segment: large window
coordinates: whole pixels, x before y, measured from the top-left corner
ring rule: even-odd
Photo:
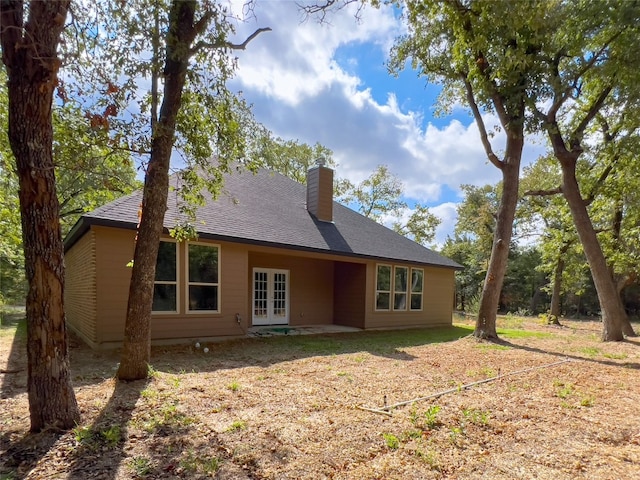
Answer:
[[[154,284],[154,293],[152,310],[155,312],[177,312],[177,258],[176,251],[177,245],[175,242],[161,241],[159,247],[158,255],[156,263],[156,272]]]
[[[390,310],[391,285],[391,267],[387,265],[378,265],[377,268],[376,293],[376,310]]]
[[[378,265],[376,275],[376,310],[384,310],[405,311],[409,309],[413,311],[418,311],[423,309],[423,291],[424,273],[423,269],[411,268],[400,266]]]
[[[211,311],[215,312],[219,311],[219,247],[214,245],[194,244],[189,244],[188,247],[188,311]]]

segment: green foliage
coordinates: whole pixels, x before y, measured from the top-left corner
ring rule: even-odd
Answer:
[[[399,441],[398,437],[390,433],[382,433],[383,438],[385,442],[385,445],[390,449],[398,449],[400,445],[400,441]]]
[[[363,215],[374,220],[379,223],[383,223],[390,218],[396,218],[391,227],[398,233],[426,246],[435,239],[435,231],[441,220],[429,211],[428,207],[417,203],[412,210],[402,198],[403,192],[403,185],[397,176],[391,173],[386,165],[379,165],[375,171],[366,179],[356,186],[349,184],[345,184],[341,196],[341,202],[352,206]]]
[[[145,477],[150,473],[152,469],[152,465],[151,460],[143,456],[137,456],[130,459],[129,464],[133,472],[136,477]]]
[[[225,430],[228,432],[232,432],[245,429],[246,427],[246,422],[243,420],[236,420],[231,423],[231,425]]]

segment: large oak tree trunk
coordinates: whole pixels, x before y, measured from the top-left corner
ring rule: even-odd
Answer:
[[[508,132],[507,144],[505,158],[502,164],[502,176],[503,180],[501,200],[497,215],[491,256],[483,287],[479,311],[474,332],[475,337],[483,339],[497,339],[496,322],[498,305],[506,271],[514,218],[518,198],[519,174],[522,152],[524,144],[523,135],[517,132]]]
[[[184,87],[189,60],[189,52],[197,31],[194,25],[195,1],[174,0],[169,15],[169,32],[167,36],[166,58],[164,72],[164,92],[159,120],[155,122],[149,163],[143,193],[142,216],[139,227],[130,287],[124,336],[124,347],[117,375],[120,380],[133,380],[147,377],[150,358],[150,342],[151,336],[150,323],[152,308],[156,264],[168,195],[170,158],[174,141],[176,120],[181,104],[182,92]]]
[[[26,275],[29,284],[26,305],[27,327],[28,391],[31,431],[39,431],[47,427],[66,429],[73,427],[79,420],[79,412],[70,378],[67,337],[63,297],[64,289],[63,245],[59,220],[59,204],[57,199],[52,148],[52,101],[59,63],[56,52],[68,8],[69,1],[30,1],[28,22],[23,24],[24,6],[22,1],[6,1],[1,3],[0,31],[4,61],[8,74],[9,120],[9,140],[15,158],[20,190],[19,194]]]
[[[584,250],[591,272],[601,308],[603,325],[602,340],[607,341],[618,341],[623,340],[623,325],[626,318],[626,314],[611,276],[607,263],[591,221],[584,201],[581,195],[575,174],[577,155],[573,154],[558,156],[562,169],[562,190],[571,212],[577,232]]]

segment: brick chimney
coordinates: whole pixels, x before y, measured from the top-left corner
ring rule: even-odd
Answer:
[[[307,172],[307,209],[317,220],[328,222],[333,222],[333,169],[326,167],[325,159],[321,158],[316,161],[316,165]]]

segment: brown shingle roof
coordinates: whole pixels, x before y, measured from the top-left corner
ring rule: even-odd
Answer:
[[[247,171],[226,175],[222,192],[216,201],[209,200],[205,206],[198,209],[196,228],[202,238],[263,245],[355,257],[372,258],[389,261],[400,261],[453,268],[461,268],[459,264],[398,234],[387,228],[338,203],[334,202],[334,223],[318,221],[306,210],[306,187],[280,174],[261,169],[256,175]],[[104,225],[135,229],[138,222],[137,214],[142,197],[142,191],[138,191],[101,207],[83,216],[65,239],[66,248],[70,248],[81,235],[92,225]],[[179,219],[175,196],[170,191],[168,208],[163,225],[168,229],[173,227]]]

